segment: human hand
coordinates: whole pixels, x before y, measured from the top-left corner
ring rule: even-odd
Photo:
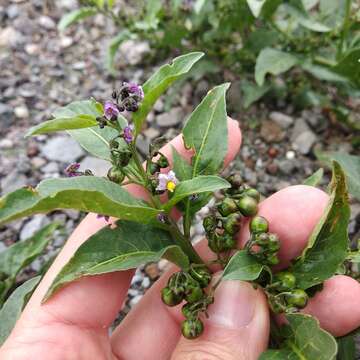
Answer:
[[[161,301],[159,294],[170,273],[166,274],[159,279],[109,338],[107,330],[123,304],[134,271],[126,271],[83,278],[65,287],[46,303],[41,306],[41,300],[58,272],[82,243],[90,236],[105,225],[105,221],[96,219],[96,215],[90,213],[74,232],[32,296],[14,330],[0,350],[0,359],[5,360],[30,359],[71,360],[83,359],[160,360],[164,359],[183,360],[201,360],[222,359],[227,360],[256,359],[267,347],[269,332],[269,312],[265,297],[261,291],[244,282],[225,281],[217,288],[215,302],[209,309],[209,317],[202,336],[195,340],[187,340],[181,337],[179,324],[182,318],[178,307],[169,309]],[[281,241],[280,257],[283,265],[301,253],[313,228],[321,216],[328,201],[327,194],[315,188],[306,186],[292,186],[278,192],[260,204],[259,213],[269,220],[271,232],[277,233]],[[360,285],[354,280],[345,276],[335,276],[326,282],[323,290],[310,300],[304,311],[318,317],[322,327],[337,336],[346,334],[360,325],[360,310],[357,304],[360,294]],[[229,151],[226,164],[237,154],[241,140],[241,135],[236,122],[229,121]],[[183,148],[181,136],[170,142],[183,156],[190,157],[190,153]],[[198,244],[198,252],[205,258],[210,260],[212,256],[205,242]],[[248,240],[247,226],[239,233],[239,245]],[[144,197],[142,190],[132,185],[129,189],[135,196]],[[162,152],[167,156],[171,156],[171,149],[168,144]]]

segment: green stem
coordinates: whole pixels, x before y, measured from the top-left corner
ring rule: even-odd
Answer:
[[[346,0],[345,9],[345,14],[341,32],[341,36],[340,41],[338,46],[336,58],[339,60],[343,53],[344,48],[344,44],[346,37],[347,37],[350,23],[351,1],[351,0]]]

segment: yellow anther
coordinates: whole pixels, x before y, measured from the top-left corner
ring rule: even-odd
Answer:
[[[173,192],[175,189],[176,185],[173,181],[169,181],[166,186],[168,191]]]

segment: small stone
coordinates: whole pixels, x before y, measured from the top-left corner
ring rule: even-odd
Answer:
[[[165,259],[161,259],[158,263],[158,268],[161,274],[163,272],[170,267],[170,263],[169,261]]]
[[[32,262],[31,266],[32,270],[33,270],[37,273],[41,271],[42,267],[42,263],[40,259],[36,259]]]
[[[48,159],[53,161],[57,161],[65,163],[70,163],[74,162],[80,158],[84,153],[82,149],[75,140],[69,137],[63,136],[58,136],[48,140],[41,150],[42,154]]]
[[[22,37],[21,33],[20,33],[12,27],[5,27],[7,28],[0,29],[0,47],[10,48],[15,46],[22,42]]]
[[[141,134],[140,134],[137,139],[137,140],[136,144],[138,149],[141,153],[141,154],[146,155],[148,154],[150,141]]]
[[[283,129],[287,129],[289,127],[294,123],[294,119],[288,115],[284,114],[280,112],[274,112],[276,111],[272,112],[271,112],[269,116],[270,120],[271,120],[277,124]]]
[[[28,55],[35,55],[39,54],[40,50],[40,47],[36,44],[30,43],[25,45],[25,50]]]
[[[45,165],[46,164],[46,160],[44,158],[40,157],[34,157],[29,161],[31,161],[31,165],[36,169],[38,169]]]
[[[279,125],[272,121],[264,121],[262,124],[260,132],[261,137],[268,143],[279,142],[283,140],[285,136],[285,133]]]
[[[136,65],[140,63],[146,54],[147,55],[150,51],[150,47],[148,42],[135,40],[125,40],[121,45],[119,50],[119,54],[120,52],[124,58],[126,63],[130,65]]]
[[[39,152],[39,148],[37,143],[33,141],[31,141],[27,146],[26,152],[28,157],[32,157],[37,155]]]
[[[41,168],[41,171],[46,174],[48,174],[59,173],[60,169],[59,168],[59,164],[57,162],[51,161],[53,162],[50,162]]]
[[[143,295],[138,295],[136,296],[129,301],[130,308],[131,307],[132,307],[136,305],[141,299]]]
[[[4,138],[5,139],[0,140],[0,149],[9,149],[13,148],[14,144],[12,140]]]
[[[145,272],[151,280],[156,280],[160,275],[159,268],[157,263],[151,263],[145,266]]]
[[[94,175],[99,176],[106,176],[107,173],[110,167],[110,163],[107,161],[94,157],[90,156],[86,156],[80,163],[80,171],[84,171],[88,169],[92,171]]]
[[[75,62],[72,66],[73,69],[76,70],[82,70],[86,68],[86,63],[83,61],[77,61],[79,62]]]
[[[296,153],[294,151],[290,150],[286,152],[286,158],[290,160],[294,159],[296,155]]]
[[[70,218],[74,220],[77,220],[78,219],[80,214],[79,211],[71,209],[64,209],[63,212]]]
[[[29,111],[27,107],[25,105],[21,105],[14,108],[14,113],[16,117],[21,118],[28,118],[29,116]]]
[[[268,151],[268,155],[273,158],[277,156],[278,154],[278,149],[274,148],[275,147],[270,147]]]
[[[140,274],[136,274],[135,272],[135,275],[133,277],[131,281],[131,285],[134,285],[142,283],[143,279],[143,276]]]
[[[154,110],[160,113],[164,111],[164,103],[162,99],[160,97],[155,103],[153,109],[154,107]]]
[[[308,154],[311,150],[312,146],[314,145],[317,140],[317,137],[303,119],[298,119],[295,125],[291,136],[292,146],[295,150],[304,155]]]
[[[296,168],[296,162],[292,160],[289,160],[285,159],[280,161],[276,164],[278,165],[279,169],[283,174],[288,175],[292,174]]]
[[[28,180],[28,178],[24,175],[19,173],[17,169],[14,169],[3,178],[1,180],[1,189],[0,193],[3,195],[7,193],[9,193],[18,189],[26,185]]]
[[[51,30],[55,29],[56,25],[55,21],[51,18],[48,16],[42,15],[44,16],[40,16],[38,20],[39,25],[45,29],[50,30]]]
[[[272,162],[273,163],[268,164],[266,168],[267,172],[272,175],[275,175],[278,171],[278,167],[276,163]]]
[[[159,137],[160,133],[161,132],[157,129],[153,128],[148,128],[142,132],[145,137],[150,140],[152,140],[158,137]]]
[[[64,36],[60,38],[60,45],[62,48],[66,48],[70,47],[73,43],[73,38],[69,36]]]
[[[0,253],[6,250],[7,248],[7,247],[4,243],[0,241]]]
[[[177,125],[181,123],[184,118],[184,116],[183,109],[180,107],[176,107],[171,109],[168,113],[164,113],[160,115],[157,116],[156,121],[157,125],[161,127],[172,127]]]
[[[36,215],[29,221],[24,225],[20,233],[20,240],[24,240],[31,237],[44,226],[50,223],[49,219],[45,215],[41,214],[37,214],[39,215]]]
[[[147,288],[150,286],[151,282],[149,278],[147,277],[145,277],[142,282],[141,286],[146,289]]]

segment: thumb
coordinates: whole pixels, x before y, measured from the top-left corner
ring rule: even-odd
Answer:
[[[225,281],[220,284],[216,291],[214,304],[209,307],[209,319],[206,320],[204,333],[198,338],[194,340],[189,340],[181,338],[172,356],[171,360],[248,360],[257,359],[263,351],[267,348],[269,336],[269,313],[267,303],[264,295],[261,290],[255,290],[250,283],[237,281]]]

